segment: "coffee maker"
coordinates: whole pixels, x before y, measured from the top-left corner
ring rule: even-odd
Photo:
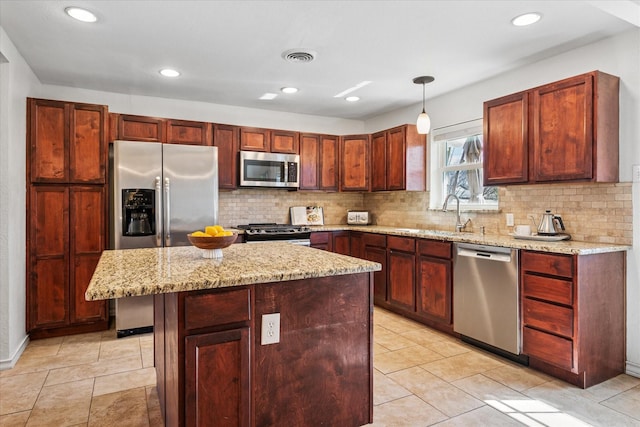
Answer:
[[[122,192],[123,219],[122,230],[124,236],[146,236],[155,234],[156,230],[155,217],[155,191],[151,189],[123,189]]]

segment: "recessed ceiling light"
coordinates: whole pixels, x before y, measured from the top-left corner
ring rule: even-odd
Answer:
[[[83,22],[92,23],[97,21],[97,16],[88,10],[76,7],[66,7],[65,11],[69,16],[75,19]]]
[[[349,102],[355,102],[360,100],[360,98],[356,96],[348,96],[350,97],[346,97],[345,100]]]
[[[525,26],[533,24],[537,22],[541,19],[542,15],[536,12],[532,12],[517,16],[517,17],[513,18],[511,22],[515,26]]]
[[[344,96],[371,83],[373,82],[371,81],[362,81],[356,85],[343,91],[338,94],[334,95],[335,98],[339,98]]]
[[[165,69],[161,69],[159,72],[162,76],[169,77],[177,77],[181,74],[177,70],[166,68]]]
[[[275,99],[278,95],[274,93],[265,93],[258,99],[263,100],[271,100]]]
[[[292,94],[298,92],[298,89],[294,87],[284,87],[280,89],[282,92],[288,94]]]

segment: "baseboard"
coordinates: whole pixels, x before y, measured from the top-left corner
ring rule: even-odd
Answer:
[[[626,374],[636,377],[640,378],[640,364],[635,363],[627,361],[626,364],[626,371],[625,369]]]
[[[0,371],[11,369],[13,368],[19,359],[29,342],[29,337],[30,336],[26,335],[23,340],[20,346],[16,350],[13,355],[10,359],[0,360]]]

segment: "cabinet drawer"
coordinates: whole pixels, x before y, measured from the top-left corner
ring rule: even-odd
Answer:
[[[387,246],[389,249],[393,249],[402,251],[407,252],[415,252],[415,239],[411,238],[398,237],[394,236],[388,236],[387,241]]]
[[[447,259],[452,259],[452,244],[449,242],[444,242],[432,240],[418,239],[418,251],[420,255],[424,255]]]
[[[523,301],[523,324],[534,327],[568,337],[573,337],[573,311],[572,309],[525,298]]]
[[[565,280],[544,277],[525,273],[523,276],[523,296],[537,298],[546,300],[562,304],[569,305],[573,305],[573,282]]]
[[[386,236],[381,234],[365,233],[363,237],[364,244],[367,246],[374,246],[379,247],[386,248],[387,242]]]
[[[312,232],[310,236],[310,243],[313,244],[326,244],[330,241],[331,233],[329,232]]]
[[[225,324],[250,321],[250,290],[246,288],[237,290],[191,295],[185,296],[185,329],[195,329]]]
[[[523,251],[521,257],[521,267],[523,271],[539,272],[545,274],[561,276],[570,278],[573,277],[573,256],[524,251]]]
[[[571,370],[573,366],[573,341],[525,327],[523,330],[523,353],[560,367]]]

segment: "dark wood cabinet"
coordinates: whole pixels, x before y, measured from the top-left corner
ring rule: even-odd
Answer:
[[[382,270],[374,272],[374,302],[377,304],[385,304],[387,300],[387,276],[388,272],[387,253],[387,236],[380,234],[364,233],[363,239],[364,243],[364,259],[371,261],[380,263],[382,266]]]
[[[619,158],[619,78],[598,71],[594,71],[484,103],[484,185],[572,181],[617,182],[619,178],[618,168]]]
[[[109,115],[106,106],[28,98],[27,155],[27,198],[26,215],[28,219],[26,234],[27,272],[27,329],[32,339],[108,329],[108,301],[85,302],[84,294],[106,243],[107,230],[106,145]]]
[[[337,231],[332,233],[333,235],[332,250],[333,252],[345,255],[351,255],[350,231]]]
[[[313,190],[338,191],[339,151],[339,138],[335,136],[315,134],[300,134],[300,155],[301,173],[300,190]]]
[[[101,184],[106,182],[106,138],[108,115],[106,106],[37,99],[30,99],[28,101],[28,157],[29,181],[35,183],[54,183]]]
[[[218,180],[220,189],[236,189],[238,185],[239,145],[239,134],[240,128],[236,126],[215,124],[213,126],[213,145],[218,147]]]
[[[240,150],[281,153],[298,154],[300,150],[299,145],[299,133],[294,131],[278,130],[272,129],[258,128],[240,127]]]
[[[113,118],[117,121],[116,132],[116,139],[121,140],[151,142],[166,142],[166,120],[161,118],[133,115],[119,114],[115,114]]]
[[[370,139],[369,135],[352,135],[341,137],[340,146],[340,191],[370,191]]]
[[[333,233],[326,231],[324,232],[312,232],[310,236],[310,246],[319,249],[329,251],[333,251]]]
[[[185,426],[251,426],[250,415],[250,329],[245,327],[231,330],[187,336],[185,340]]]
[[[425,239],[417,239],[416,279],[416,309],[417,315],[442,324],[448,326],[452,324],[452,243]]]
[[[418,191],[424,191],[426,186],[426,136],[417,134],[416,125],[405,125],[374,134],[371,139],[371,191],[395,190]]]
[[[388,302],[392,305],[404,310],[411,312],[415,311],[416,298],[415,283],[415,263],[416,259],[415,250],[415,239],[395,236],[387,236],[388,260]]]
[[[522,304],[523,353],[529,356],[530,366],[581,387],[586,388],[622,373],[624,369],[624,279],[625,273],[624,252],[620,252],[586,255],[568,255],[527,251],[522,251],[520,272]]]
[[[166,119],[166,131],[167,135],[166,142],[173,144],[198,145],[212,145],[212,123],[193,121]]]

